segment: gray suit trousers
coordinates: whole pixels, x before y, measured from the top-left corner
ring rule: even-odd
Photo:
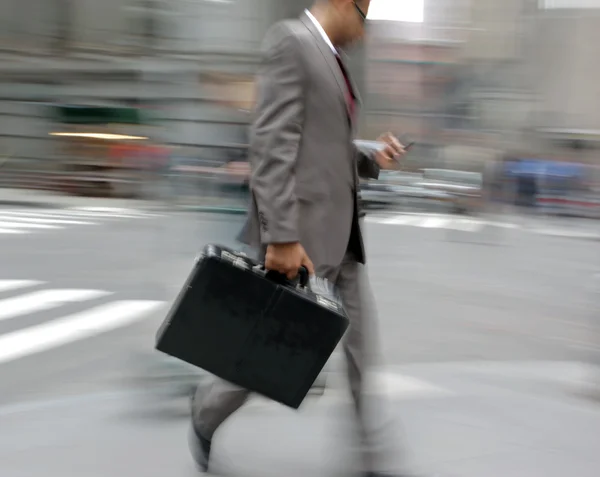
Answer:
[[[364,463],[369,469],[373,469],[379,459],[377,454],[383,449],[384,442],[377,442],[380,438],[368,430],[364,398],[365,378],[367,367],[372,364],[375,356],[371,351],[379,348],[372,343],[377,339],[375,314],[373,308],[372,294],[368,282],[365,266],[355,260],[351,254],[347,254],[340,266],[335,268],[318,267],[316,274],[327,279],[335,284],[340,294],[350,320],[350,326],[344,338],[343,347],[345,353],[349,386],[355,407],[363,450]],[[249,397],[250,392],[220,379],[216,379],[208,388],[199,387],[192,405],[192,416],[194,429],[209,440],[224,421],[244,404]]]

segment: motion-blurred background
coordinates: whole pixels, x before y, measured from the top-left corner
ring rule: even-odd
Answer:
[[[351,72],[364,98],[358,138],[371,141],[387,130],[414,145],[400,169],[362,185],[370,274],[378,310],[385,367],[376,370],[370,392],[389,403],[404,437],[402,445],[389,440],[399,457],[434,474],[467,477],[595,477],[599,476],[600,318],[600,0],[373,0],[365,43],[349,51]],[[254,98],[254,80],[262,37],[275,20],[298,15],[311,0],[0,0],[0,475],[10,477],[195,476],[185,445],[185,420],[163,419],[163,409],[187,413],[186,399],[200,373],[153,353],[154,334],[203,245],[211,242],[232,245],[246,213],[248,170],[246,152]],[[347,475],[354,467],[342,433],[337,433],[338,415],[349,409],[336,354],[324,395],[295,413],[258,400],[234,417],[214,446],[214,472],[244,476]]]
[[[239,206],[240,195],[230,195],[231,187],[244,182],[247,130],[253,102],[253,82],[261,40],[267,28],[278,19],[297,15],[311,1],[255,0],[205,0],[183,1],[1,0],[0,5],[0,154],[2,158],[0,187],[103,196],[158,198],[186,205],[199,205],[219,199]],[[598,133],[600,126],[597,39],[599,15],[591,0],[481,0],[476,2],[464,0],[375,0],[371,16],[402,21],[370,21],[367,43],[351,52],[353,73],[365,99],[360,136],[370,140],[386,129],[417,142],[401,174],[389,174],[390,187],[372,191],[364,198],[379,205],[398,205],[398,196],[407,195],[414,199],[449,198],[430,182],[489,183],[494,197],[512,205],[527,205],[551,212],[598,217]],[[451,171],[468,171],[478,175],[455,174]],[[182,185],[174,191],[166,183]]]

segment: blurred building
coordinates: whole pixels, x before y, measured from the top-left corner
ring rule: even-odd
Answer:
[[[259,0],[106,0],[100,2],[93,0],[0,0],[0,49],[33,53],[63,52],[152,53],[205,54],[209,53],[232,54],[251,54],[255,52],[267,28],[277,19],[295,15],[312,2],[300,0],[291,1]]]
[[[548,136],[561,139],[563,144],[581,145],[597,142],[600,138],[600,110],[598,106],[600,98],[600,56],[597,51],[600,35],[600,2],[595,2],[597,8],[580,9],[576,8],[553,8],[542,11],[531,23],[539,47],[529,50],[532,66],[532,77],[539,100],[532,123],[532,127]],[[593,5],[593,1],[574,0],[568,3],[555,1],[554,6],[568,5],[572,7],[582,4]],[[594,153],[584,146],[581,150],[594,157],[598,156]]]
[[[245,142],[245,130],[253,97],[253,77],[259,59],[258,48],[267,28],[277,19],[298,15],[312,0],[25,0],[0,0],[0,156],[32,164],[53,157],[53,139],[48,134],[56,129],[47,112],[48,104],[118,105],[153,109],[156,127],[151,129],[152,139],[171,144],[181,156],[225,160]],[[570,156],[573,144],[590,145],[600,136],[600,113],[594,104],[599,97],[597,39],[600,29],[600,10],[588,8],[557,9],[561,1],[513,0],[425,0],[423,22],[370,22],[368,44],[351,52],[351,69],[365,100],[360,135],[371,139],[383,129],[409,135],[425,146],[419,159],[437,163],[439,146],[458,143],[504,151],[554,151],[557,138]],[[595,150],[579,146],[577,156],[594,161]]]

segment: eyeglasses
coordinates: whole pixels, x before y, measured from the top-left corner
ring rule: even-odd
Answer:
[[[356,2],[357,1],[353,1],[354,6],[361,18],[363,23],[365,23],[367,19],[367,15],[364,12],[358,5]]]

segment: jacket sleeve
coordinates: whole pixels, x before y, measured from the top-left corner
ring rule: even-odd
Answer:
[[[378,179],[380,174],[380,167],[375,160],[373,151],[367,151],[355,146],[355,151],[357,163],[357,168],[359,177],[365,179]]]
[[[254,122],[250,138],[251,189],[257,205],[261,239],[262,244],[279,243],[299,242],[298,221],[298,208],[295,190],[295,167],[302,133],[304,114],[304,69],[298,46],[298,40],[285,24],[279,24],[272,28],[267,35],[263,48],[263,62],[257,80],[257,101]]]

